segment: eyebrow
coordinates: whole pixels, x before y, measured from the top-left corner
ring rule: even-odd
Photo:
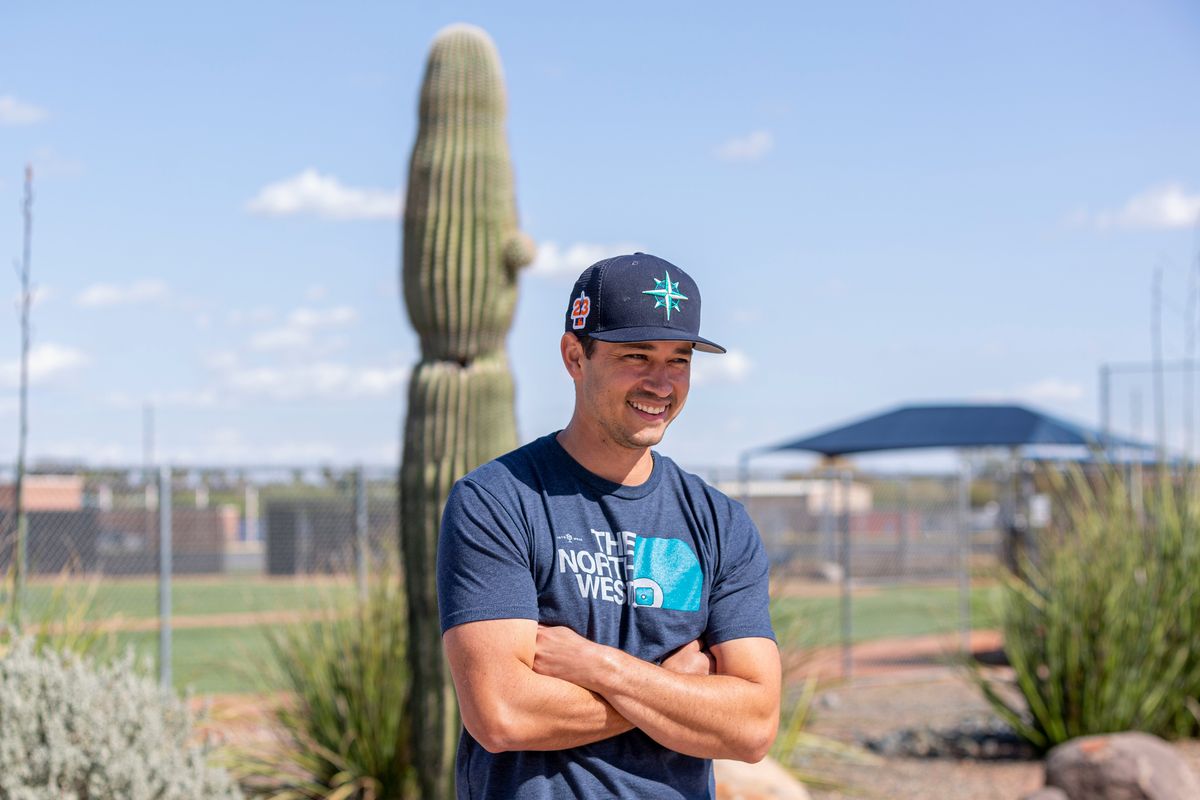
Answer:
[[[644,351],[651,351],[655,349],[653,344],[646,342],[630,342],[628,343],[623,343],[623,346],[632,349]],[[693,352],[694,346],[690,343],[685,343],[673,349],[674,354],[689,354]]]

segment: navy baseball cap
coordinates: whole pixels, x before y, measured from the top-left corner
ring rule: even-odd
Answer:
[[[694,280],[681,269],[661,258],[639,252],[631,255],[621,255],[597,262],[585,270],[576,281],[568,305],[565,320],[565,331],[607,342],[636,342],[660,340],[691,341],[699,351],[725,353],[726,349],[699,335],[701,308],[700,292]]]

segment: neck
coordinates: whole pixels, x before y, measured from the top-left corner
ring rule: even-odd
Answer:
[[[590,472],[612,482],[630,486],[640,485],[650,478],[653,468],[653,459],[649,447],[633,448],[620,445],[600,433],[587,430],[573,417],[567,427],[557,434],[556,440],[572,458]]]

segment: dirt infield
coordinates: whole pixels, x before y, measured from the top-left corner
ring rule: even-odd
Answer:
[[[855,644],[851,649],[851,677],[866,677],[925,671],[961,661],[963,654],[961,633],[952,633],[917,637],[881,639]],[[843,649],[839,646],[831,646],[812,651],[784,654],[785,668],[789,676],[800,678],[814,676],[824,680],[845,678]],[[970,632],[968,649],[973,654],[994,652],[1002,647],[1003,640],[999,631],[980,630]]]

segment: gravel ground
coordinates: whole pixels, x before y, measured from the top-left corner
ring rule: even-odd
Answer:
[[[1042,785],[1042,764],[1038,761],[991,761],[869,757],[869,762],[849,760],[843,757],[817,754],[800,763],[801,768],[838,783],[838,789],[808,787],[813,800],[949,800],[961,798],[972,800],[1017,800]],[[847,744],[901,729],[924,726],[951,727],[966,717],[986,713],[989,708],[966,678],[953,671],[938,669],[858,679],[846,684],[825,689],[818,694],[809,731]],[[1177,743],[1176,748],[1200,775],[1200,740]]]

